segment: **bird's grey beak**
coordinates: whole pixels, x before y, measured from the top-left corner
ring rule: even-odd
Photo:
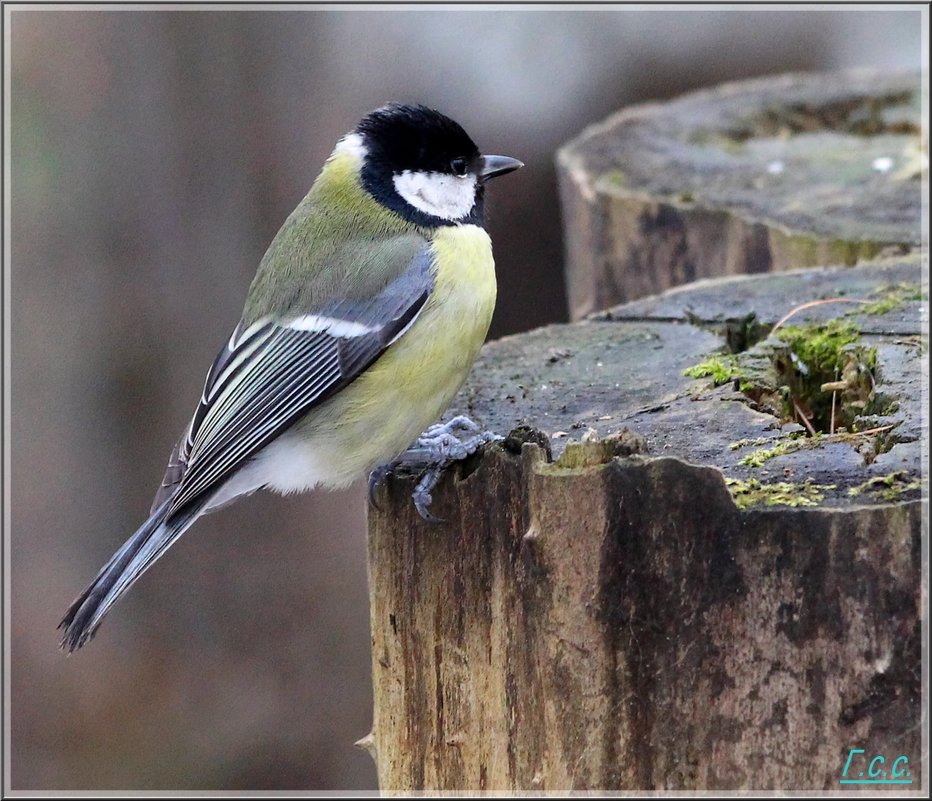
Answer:
[[[484,179],[488,179],[509,173],[524,166],[523,162],[513,158],[505,156],[489,155],[485,155],[481,157],[481,165],[480,176]]]

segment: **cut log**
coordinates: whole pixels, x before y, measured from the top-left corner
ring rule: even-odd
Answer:
[[[560,151],[561,186],[566,212],[570,297],[576,321],[490,342],[446,417],[464,413],[507,437],[447,472],[434,492],[435,525],[420,520],[410,499],[417,477],[395,474],[380,489],[368,521],[375,724],[364,744],[376,760],[381,790],[536,791],[601,790],[838,790],[882,760],[916,791],[928,785],[921,734],[922,531],[927,524],[928,352],[927,251],[920,247],[918,77],[845,72],[842,76],[792,76],[727,86],[662,105],[630,109]]]
[[[521,456],[497,448],[485,458],[475,479],[459,479],[443,498],[450,525],[430,529],[399,502],[391,506],[398,518],[377,517],[370,534],[376,707],[374,742],[381,790],[736,790],[838,789],[848,749],[865,745],[892,760],[906,754],[918,787],[920,747],[919,505],[862,506],[840,513],[817,509],[737,511],[718,472],[669,458],[566,465],[546,463],[536,445],[525,445]]]
[[[685,96],[667,103],[631,107],[589,129],[559,151],[557,162],[565,225],[567,289],[572,319],[703,277],[774,271],[831,264],[853,264],[889,248],[908,248],[920,243],[920,175],[928,160],[920,141],[921,75],[894,75],[862,70],[843,73],[782,76],[731,84]]]
[[[838,789],[849,747],[867,747],[892,759],[906,755],[916,783],[920,778],[920,523],[923,509],[921,366],[924,362],[919,258],[907,257],[878,264],[738,279],[719,279],[618,308],[589,321],[544,329],[490,343],[450,414],[466,413],[511,437],[444,476],[431,509],[447,522],[433,526],[419,519],[410,500],[414,479],[390,478],[370,516],[369,555],[375,708],[372,748],[382,789],[537,790]],[[798,303],[824,296],[872,302],[811,306],[791,318],[795,325],[843,316],[860,332],[857,347],[877,351],[875,397],[883,396],[882,416],[860,407],[846,418],[849,432],[806,437],[734,380],[683,375],[711,358],[734,359],[736,375],[767,377],[761,362],[780,350],[775,336],[728,354],[729,327],[746,326],[752,310],[765,330]]]

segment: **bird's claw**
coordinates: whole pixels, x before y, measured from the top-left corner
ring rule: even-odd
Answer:
[[[378,466],[370,472],[368,479],[368,487],[367,491],[369,503],[376,509],[381,511],[377,499],[378,488],[384,480],[394,469],[400,463],[395,461]]]
[[[444,466],[438,464],[428,468],[421,477],[412,494],[412,499],[416,509],[421,517],[427,522],[436,523],[444,522],[443,518],[438,518],[429,511],[429,507],[433,501],[431,491],[438,482]]]
[[[419,439],[430,438],[439,434],[452,434],[455,430],[466,431],[473,433],[480,433],[481,427],[465,415],[459,415],[454,417],[449,421],[445,423],[439,423],[431,426],[423,433]]]
[[[503,437],[488,431],[482,431],[480,426],[464,415],[459,415],[444,423],[432,425],[417,439],[413,445],[394,461],[376,468],[369,474],[368,489],[369,502],[378,510],[376,499],[378,486],[398,466],[410,466],[424,469],[412,495],[415,507],[421,517],[427,522],[444,522],[428,511],[432,501],[431,492],[438,482],[444,469],[453,463],[465,459],[476,452],[480,447],[491,442],[500,441]],[[472,434],[462,441],[454,434],[458,431]]]

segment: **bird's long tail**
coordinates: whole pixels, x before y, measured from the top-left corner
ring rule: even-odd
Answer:
[[[160,505],[142,525],[107,562],[94,579],[70,606],[59,626],[65,629],[60,646],[71,653],[86,644],[94,635],[102,620],[112,606],[153,563],[177,540],[199,515],[203,505],[196,505],[192,510],[180,510],[168,517],[167,512],[172,500],[168,499]]]

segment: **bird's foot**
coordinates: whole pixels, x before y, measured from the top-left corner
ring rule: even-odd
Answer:
[[[377,496],[378,488],[384,480],[394,469],[400,465],[398,460],[378,466],[370,472],[368,479],[368,499],[370,504],[375,508],[380,510],[377,500]]]
[[[395,469],[403,466],[423,470],[412,496],[415,507],[422,518],[431,522],[443,522],[428,511],[432,500],[431,493],[445,469],[453,463],[468,458],[484,445],[494,441],[499,441],[504,438],[490,431],[482,431],[481,427],[467,417],[460,415],[445,423],[433,425],[424,432],[409,449],[402,453],[396,460],[373,470],[369,477],[369,500],[376,508],[375,495],[379,484]],[[470,435],[461,440],[455,433],[460,432]]]

